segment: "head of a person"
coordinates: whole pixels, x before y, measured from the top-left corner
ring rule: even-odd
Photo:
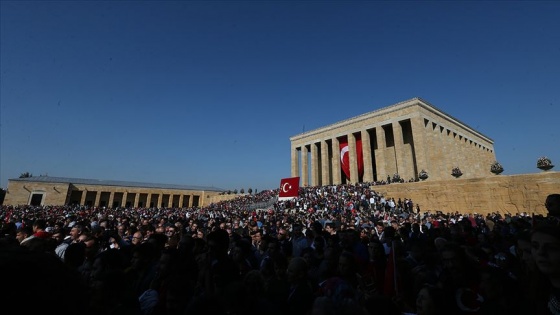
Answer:
[[[70,233],[70,236],[73,241],[77,241],[79,237],[82,233],[84,229],[84,227],[83,226],[79,224],[75,224],[71,229],[69,235]]]
[[[536,270],[536,265],[532,254],[531,231],[527,230],[522,230],[517,234],[516,249],[517,256],[518,256],[523,267],[528,271],[532,271]]]
[[[307,263],[304,258],[300,257],[294,257],[289,262],[286,274],[288,282],[292,284],[296,284],[306,279],[308,267]]]
[[[218,229],[211,232],[207,236],[207,240],[208,254],[212,257],[217,258],[226,256],[229,248],[229,241],[230,241],[228,233],[222,229]]]
[[[47,225],[46,221],[43,219],[38,219],[34,221],[32,227],[33,225],[33,231],[35,232],[39,231],[43,231],[46,229]]]
[[[356,274],[357,271],[358,273],[358,265],[355,257],[351,252],[347,251],[343,251],[340,255],[338,261],[338,272],[340,276],[345,277],[351,277]]]
[[[546,209],[547,209],[549,215],[552,216],[560,217],[560,194],[549,194],[546,199],[545,204]]]
[[[303,235],[303,226],[300,224],[294,224],[292,230],[292,234],[293,232],[294,237],[302,237]]]
[[[549,278],[560,279],[560,226],[544,221],[534,226],[531,236],[531,242],[532,246],[531,253],[537,267],[539,271]]]
[[[33,233],[32,229],[30,227],[26,226],[24,227],[19,227],[21,228],[17,229],[16,236],[17,241],[20,243],[26,238],[32,235]]]
[[[133,235],[131,242],[133,245],[137,245],[143,242],[144,237],[141,231],[136,231]]]
[[[257,245],[261,243],[262,239],[262,231],[258,229],[256,230],[252,230],[250,233],[250,234],[253,244],[255,244]]]
[[[429,285],[424,285],[420,290],[417,295],[416,300],[416,315],[433,315],[446,314],[447,311],[451,313],[452,305],[447,305],[446,301],[454,300],[448,297],[446,292],[442,289],[435,286]]]
[[[448,271],[452,274],[456,275],[464,273],[467,266],[466,263],[468,258],[463,248],[455,243],[449,242],[444,245],[440,253],[440,256],[443,268]]]

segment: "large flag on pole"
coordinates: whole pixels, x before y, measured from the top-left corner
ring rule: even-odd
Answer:
[[[340,157],[341,167],[344,173],[349,180],[350,178],[350,171],[349,154],[349,150],[348,141],[346,136],[345,136],[339,140],[340,148]]]
[[[290,177],[292,178],[287,178],[281,179],[279,196],[278,200],[284,200],[288,199],[297,198],[299,194],[299,177]]]
[[[339,139],[340,151],[341,167],[344,173],[349,180],[351,179],[350,173],[349,151],[348,140],[347,135]],[[356,137],[356,152],[358,171],[358,176],[362,178],[364,170],[363,154],[361,136],[358,134]],[[352,179],[352,180],[356,182],[360,179]]]

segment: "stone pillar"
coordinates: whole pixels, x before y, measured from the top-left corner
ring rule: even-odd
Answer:
[[[168,206],[168,208],[172,208],[173,202],[173,195],[171,192],[169,195]]]
[[[108,208],[112,208],[113,207],[114,195],[115,193],[114,192],[110,192],[110,195],[108,203]]]
[[[163,203],[163,193],[161,192],[158,197],[158,203],[157,208],[161,208]]]
[[[331,146],[333,155],[332,160],[332,171],[333,183],[334,185],[341,184],[342,182],[341,176],[340,145],[338,138],[332,138],[332,142]]]
[[[319,166],[320,166],[318,154],[318,143],[312,143],[311,146],[311,186],[319,186]]]
[[[449,159],[449,167],[446,168],[443,172],[443,179],[449,180],[453,178],[450,175],[452,167],[459,166],[458,159],[459,158],[457,154],[458,150],[459,136],[457,133],[452,130],[451,130],[449,134],[450,144],[451,149],[449,150],[447,154],[446,154]]]
[[[137,192],[135,195],[135,197],[133,206],[134,208],[138,208],[140,196],[140,192]]]
[[[309,178],[308,157],[308,153],[307,146],[303,145],[301,150],[301,154],[302,174],[301,179],[302,187],[306,187],[309,186]]]
[[[152,201],[151,202],[152,196],[152,194],[151,193],[147,193],[146,205],[145,206],[146,208],[150,208],[150,205]]]
[[[126,207],[126,203],[128,195],[128,193],[126,190],[124,193],[123,191],[123,196],[121,202],[121,207]]]
[[[387,175],[391,175],[387,171],[385,155],[386,147],[386,143],[385,132],[382,125],[375,128],[376,132],[376,136],[377,148],[374,153],[375,154],[376,164],[377,169],[376,169],[378,181],[386,180]]]
[[[438,148],[442,161],[440,165],[439,172],[439,180],[449,180],[450,178],[449,174],[450,174],[452,167],[454,167],[456,158],[455,155],[456,150],[455,147],[455,143],[454,132],[448,128],[444,128],[444,132],[440,132],[440,127],[436,125],[438,137],[444,141],[440,141]]]
[[[94,203],[94,207],[99,207],[101,195],[101,191],[96,191],[96,194]]]
[[[330,172],[329,164],[330,166],[328,145],[327,141],[323,140],[321,142],[321,178],[320,185],[324,186],[327,185],[331,184]]]
[[[297,148],[293,147],[291,149],[291,177],[298,177],[299,175],[299,161],[298,157],[299,157],[298,151],[299,151]]]
[[[398,121],[392,122],[392,124],[394,139],[395,155],[397,168],[397,172],[403,180],[409,178],[411,174],[408,174],[408,169],[407,169],[404,149],[403,136],[402,127]]]
[[[415,179],[418,178],[418,173],[423,169],[427,171],[430,167],[429,162],[427,155],[428,146],[426,145],[428,142],[424,125],[424,119],[421,117],[412,117],[411,120],[411,125],[413,137],[413,146],[414,152],[416,159],[416,174],[413,174]]]
[[[364,169],[363,182],[373,182],[373,174],[371,144],[370,133],[366,130],[362,130],[361,132],[362,146]]]
[[[353,133],[352,133],[348,135],[348,141],[350,172],[350,183],[357,183],[359,182],[358,171],[358,167],[356,149],[356,139]]]
[[[183,207],[183,202],[184,198],[183,200],[184,195],[182,194],[179,195],[179,199],[178,203],[179,201],[178,207],[181,208]]]
[[[82,191],[81,202],[80,200],[80,205],[84,206],[86,202],[87,189],[86,189]]]

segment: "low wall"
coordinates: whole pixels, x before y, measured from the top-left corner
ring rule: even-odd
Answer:
[[[421,211],[433,211],[469,213],[488,213],[498,211],[503,214],[508,213],[514,214],[524,212],[531,214],[548,214],[544,205],[547,195],[553,193],[560,193],[560,172],[547,171],[533,174],[511,175],[498,175],[486,178],[466,179],[457,178],[453,180],[439,181],[430,181],[429,177],[426,181],[373,186],[371,188],[387,197],[391,197],[395,200],[409,198],[415,205],[419,204]]]
[[[209,199],[209,203],[217,203],[223,201],[231,200],[236,198],[239,197],[246,195],[247,194],[231,194],[227,195],[215,195],[210,197]]]

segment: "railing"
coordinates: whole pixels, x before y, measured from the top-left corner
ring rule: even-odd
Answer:
[[[275,203],[277,202],[277,197],[274,197],[270,199],[270,200],[262,202],[254,203],[248,206],[249,211],[250,210],[263,209],[267,208],[271,206]]]

